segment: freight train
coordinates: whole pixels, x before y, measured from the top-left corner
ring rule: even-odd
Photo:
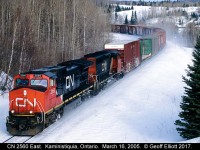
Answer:
[[[79,98],[84,99],[93,95],[97,95],[111,80],[116,81],[139,65],[145,60],[155,55],[159,50],[163,49],[166,43],[166,34],[163,29],[151,27],[130,25],[112,25],[112,31],[115,32],[141,36],[141,38],[137,40],[127,41],[121,41],[105,44],[105,49],[97,52],[88,54],[79,59],[63,62],[53,66],[49,66],[19,74],[14,77],[14,88],[9,93],[9,115],[6,122],[7,131],[13,135],[24,135],[33,136],[40,132],[58,119],[63,116],[64,111],[64,107],[73,101],[75,101]]]

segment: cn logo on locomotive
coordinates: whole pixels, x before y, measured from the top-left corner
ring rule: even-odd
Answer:
[[[73,88],[74,84],[74,73],[71,77],[71,75],[66,77],[66,89],[68,89],[72,86]]]
[[[27,103],[33,107],[33,109],[36,105],[36,99],[35,97],[33,103],[26,98],[22,99],[24,98],[16,98],[16,106],[21,107],[26,107],[27,105]],[[22,104],[19,104],[20,103]]]

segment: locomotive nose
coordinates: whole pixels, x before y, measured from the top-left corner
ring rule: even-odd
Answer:
[[[34,90],[23,88],[23,89],[12,91],[10,94],[10,101],[11,113],[15,113],[28,114],[33,114],[37,104],[36,99],[36,92],[35,94]]]

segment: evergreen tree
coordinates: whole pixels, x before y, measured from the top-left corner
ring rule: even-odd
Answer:
[[[180,106],[182,110],[183,111],[179,113],[180,120],[176,120],[175,124],[178,126],[177,129],[181,136],[187,139],[195,138],[196,137],[200,137],[200,35],[197,39],[197,41],[194,52],[193,53],[193,66],[189,65],[188,66],[187,74],[188,78],[184,77],[183,76],[183,80],[187,85],[187,87],[185,87],[185,94],[182,98],[182,102]]]
[[[112,5],[110,3],[107,10],[107,13],[111,13],[112,11]]]
[[[132,14],[130,23],[133,25],[135,24],[135,19],[133,11],[132,10]]]
[[[125,23],[123,24],[128,24],[128,22],[129,24],[128,19],[126,14]]]
[[[137,24],[137,14],[135,10],[135,24]]]
[[[118,3],[115,10],[115,12],[119,12],[123,10],[121,8]]]
[[[133,4],[131,7],[131,10],[134,10]]]
[[[115,21],[119,20],[118,19],[118,15],[116,11],[115,13]]]
[[[182,21],[179,17],[179,25],[182,25]]]
[[[133,25],[136,25],[137,23],[137,14],[135,10],[135,15],[133,11],[132,11],[131,21],[129,22]]]
[[[191,15],[192,18],[198,19],[198,15],[197,14],[193,12]]]
[[[136,5],[136,2],[134,0],[132,3],[132,6]]]

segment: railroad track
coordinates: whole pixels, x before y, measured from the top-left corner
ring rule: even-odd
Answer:
[[[25,143],[29,140],[35,136],[12,136],[3,142],[1,143]]]
[[[3,143],[25,143],[31,139],[35,136],[37,135],[37,134],[33,136],[12,136],[2,142]],[[71,109],[74,109],[80,105],[81,105],[82,101],[80,99],[78,100],[78,99],[76,100],[70,104],[68,106],[68,111],[71,111]],[[108,88],[111,86],[115,87],[116,86],[119,84],[120,84],[120,82],[116,82],[112,81],[108,83],[105,88],[107,89]],[[109,91],[104,90],[103,89],[102,94],[105,94]],[[87,98],[87,99],[83,101],[86,101],[91,98]]]

